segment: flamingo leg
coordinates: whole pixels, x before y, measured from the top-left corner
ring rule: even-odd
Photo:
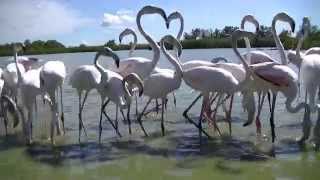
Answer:
[[[202,96],[202,94],[200,94],[200,95],[196,97],[194,101],[187,107],[183,113],[183,116],[192,124],[196,127],[209,138],[211,138],[211,137],[207,132],[202,129],[202,127],[201,127],[188,116],[188,113],[189,111]],[[202,116],[202,112],[200,115],[200,120]]]
[[[302,124],[302,128],[303,134],[301,138],[299,139],[298,143],[302,145],[309,137],[310,135],[311,128],[310,111],[310,106],[308,105],[306,105],[305,108],[304,116]],[[307,102],[308,94],[308,88],[305,93],[305,102]]]
[[[176,101],[175,92],[172,92],[173,99],[175,107],[176,107]]]
[[[81,123],[82,119],[82,115],[81,110],[82,112],[81,107],[81,94],[83,93],[79,92],[79,111],[78,115],[79,123],[78,122],[79,132],[78,138],[79,144],[81,142],[81,138],[82,124]]]
[[[231,116],[233,103],[234,95],[234,93],[231,97],[229,107],[228,117],[227,118],[229,126],[229,131],[230,137],[232,134],[232,127],[231,120],[232,122]]]
[[[158,99],[155,99],[156,105],[156,111],[158,115],[159,110],[159,106]]]
[[[84,125],[82,118],[82,112],[86,101],[89,93],[90,92],[86,91],[83,101],[81,105],[81,125],[84,131],[86,138],[87,136],[87,131],[85,126]]]
[[[112,126],[115,130],[118,136],[121,137],[122,137],[122,136],[118,130],[116,126],[111,119],[107,114],[105,111],[106,106],[107,106],[110,101],[110,99],[109,99],[103,104],[102,108],[102,112],[108,121]],[[101,132],[99,134],[99,138],[101,137],[102,129],[102,123],[102,122],[98,124],[100,125],[101,123]]]
[[[28,133],[27,138],[28,136],[28,140],[27,142],[29,145],[32,144],[32,120],[33,114],[32,109],[31,107],[28,111],[28,119],[27,123]]]
[[[118,126],[118,114],[119,108],[118,107],[120,106],[116,105],[116,114],[115,123],[116,131],[119,131]]]
[[[318,115],[316,123],[314,128],[313,131],[315,146],[315,150],[318,151],[320,146],[320,110],[318,107],[317,111]]]
[[[167,109],[168,98],[166,97],[163,103],[163,99],[162,102],[163,104],[164,102],[164,106],[166,111]]]
[[[123,121],[127,121],[126,120],[123,109],[120,108],[121,115],[123,119]]]
[[[131,125],[130,112],[131,104],[129,104],[127,112],[127,116],[128,126],[129,134],[131,135],[132,134]]]
[[[212,94],[210,104],[211,106],[219,95],[218,93],[214,93],[216,94]]]
[[[162,107],[161,118],[161,124],[162,136],[166,135],[165,134],[164,119],[164,111],[165,103],[164,105],[165,101],[164,103],[165,99],[166,98],[162,98],[162,105],[161,109]]]
[[[256,126],[256,132],[259,137],[261,134],[261,124],[260,117],[262,110],[262,106],[263,108],[264,101],[266,94],[266,93],[261,94],[261,91],[259,94],[258,107],[258,111],[256,117],[256,122],[255,120]],[[268,96],[270,96],[269,94]],[[270,103],[270,100],[269,101]]]
[[[272,101],[271,110],[270,122],[271,130],[272,139],[272,143],[274,143],[276,137],[275,132],[274,116],[274,114],[276,102],[277,93],[273,93]]]
[[[6,137],[8,132],[7,127],[8,129],[7,125],[8,127],[7,111],[5,110],[5,106],[3,101],[1,101],[1,107],[3,118],[5,130],[5,133]]]
[[[228,96],[224,99],[221,102],[221,100],[223,96],[222,94],[221,94],[218,99],[217,102],[215,109],[211,112],[207,111],[206,109],[205,111],[207,115],[207,119],[208,117],[213,124],[214,128],[214,129],[218,131],[219,136],[221,136],[221,132],[216,122],[216,117],[217,111],[219,106],[225,102],[230,96]],[[211,114],[213,111],[213,115],[211,118]],[[211,108],[207,109],[210,110],[210,109]],[[207,113],[209,112],[209,114]]]
[[[63,129],[63,133],[65,133],[65,122],[64,116],[64,112],[63,108],[64,110],[63,103],[63,95],[62,86],[60,86],[60,102],[61,116],[61,120]]]
[[[200,130],[204,129],[202,127],[202,118],[204,111],[204,109],[206,105],[205,105],[207,102],[207,97],[203,96],[203,99],[200,112],[198,123],[198,128],[199,126],[198,130],[200,142],[201,145],[202,141],[202,131]]]
[[[150,103],[152,99],[150,97],[149,99],[142,111],[137,119],[140,126],[145,136],[149,136],[148,135],[145,130],[141,120],[144,113],[147,107]]]
[[[138,99],[137,101],[138,98],[136,93],[134,93],[135,95],[135,103],[136,113],[136,117],[137,117],[139,113],[138,112]]]
[[[269,91],[267,93],[269,106],[270,114],[271,112],[272,107],[271,102],[271,95]]]

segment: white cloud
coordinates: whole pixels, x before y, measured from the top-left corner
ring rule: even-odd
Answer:
[[[88,46],[90,44],[85,40],[81,40],[81,44]]]
[[[55,35],[67,34],[75,31],[79,28],[91,22],[92,21],[88,18],[81,17],[78,12],[73,9],[69,7],[61,1],[49,0],[35,0],[31,1],[17,0],[2,0],[0,8],[0,43],[16,41],[22,41],[26,39],[41,39],[54,38]]]
[[[135,18],[132,11],[130,10],[118,10],[115,14],[109,13],[104,13],[103,22],[102,21],[102,26],[116,28],[118,28],[126,26],[132,26],[134,23],[135,22]]]

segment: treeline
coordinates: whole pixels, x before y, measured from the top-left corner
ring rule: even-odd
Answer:
[[[184,33],[183,39],[181,42],[184,49],[216,48],[231,48],[230,37],[231,33],[239,28],[235,26],[226,26],[222,29],[214,29],[216,30],[208,29],[203,29],[197,28],[193,29],[189,32]],[[130,49],[130,44],[117,44],[114,40],[110,40],[103,45],[97,46],[88,46],[84,44],[80,44],[79,46],[67,47],[61,43],[55,40],[51,40],[45,41],[39,40],[31,42],[30,40],[25,40],[23,43],[25,47],[25,54],[45,54],[62,53],[85,52],[94,52],[100,49],[104,46],[108,46],[114,50],[125,50]],[[260,26],[259,30],[256,35],[251,41],[252,47],[275,47],[275,43],[272,36],[271,27],[264,26]],[[311,30],[308,37],[304,42],[303,47],[305,49],[312,47],[320,47],[320,30],[318,26],[312,26]],[[280,38],[283,44],[286,49],[290,49],[295,48],[297,43],[297,39],[291,37],[289,31],[282,31],[280,34]],[[12,56],[12,44],[6,43],[8,44],[0,45],[0,56]],[[136,49],[150,49],[149,44],[138,44]],[[244,47],[244,41],[239,41],[239,47]]]
[[[240,28],[235,26],[226,26],[222,29],[214,29],[216,30],[208,29],[203,29],[197,28],[193,29],[189,32],[184,33],[184,39],[182,42],[183,48],[187,49],[202,48],[231,48],[230,37],[233,32]],[[252,47],[276,47],[275,42],[272,35],[271,27],[265,26],[260,26],[256,36],[250,40]],[[302,48],[306,49],[312,47],[320,47],[320,28],[317,26],[312,26],[311,30],[308,37],[305,40]],[[292,37],[290,32],[283,30],[279,35],[281,40],[283,44],[286,49],[290,49],[295,48],[298,41],[296,38]],[[239,41],[239,47],[244,47],[244,41]]]

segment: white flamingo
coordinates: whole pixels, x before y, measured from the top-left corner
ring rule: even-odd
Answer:
[[[232,74],[238,81],[239,82],[243,82],[248,79],[246,79],[246,72],[242,64],[232,63],[227,62],[223,63],[218,63],[217,58],[213,60],[210,62],[214,63],[213,67],[217,67],[222,68],[232,73]],[[253,91],[247,90],[242,86],[241,91],[243,95],[242,104],[244,109],[246,109],[248,113],[248,121],[246,122],[250,122],[253,120],[255,112],[255,103],[253,93]],[[244,30],[245,23],[249,22],[253,24],[256,29],[256,33],[259,29],[259,24],[258,22],[253,15],[248,15],[244,16],[241,22],[240,28]],[[223,106],[226,112],[226,117],[228,121],[229,125],[229,132],[231,135],[231,117],[233,98],[234,95],[232,95],[230,101],[229,110],[227,113],[224,103]],[[247,50],[247,53],[250,53],[251,46],[248,38],[245,38],[245,42]],[[248,56],[249,62],[251,62],[250,58],[250,54]],[[244,123],[245,127],[246,123]]]
[[[133,73],[128,75],[123,78],[120,74],[104,68],[98,63],[98,59],[100,55],[108,55],[113,57],[119,64],[119,58],[110,48],[106,47],[102,53],[98,52],[95,58],[94,62],[95,66],[99,71],[101,75],[101,81],[98,85],[97,89],[101,96],[102,101],[107,97],[109,99],[105,103],[101,105],[101,111],[105,110],[104,109],[110,101],[116,104],[116,122],[117,123],[118,111],[119,106],[121,110],[128,108],[131,103],[131,97],[133,96],[132,91],[129,87],[133,87],[133,84],[139,88],[139,96],[141,96],[143,92],[143,82],[137,74]],[[99,142],[101,142],[102,124],[102,112],[101,112],[100,116],[99,129]],[[144,128],[139,120],[139,123],[144,133],[146,133]],[[116,129],[118,132],[117,124],[116,124]],[[107,114],[104,115],[108,118]],[[117,133],[121,136],[119,132]]]
[[[100,55],[107,56],[111,56],[115,62],[117,67],[119,64],[119,57],[109,48],[105,48],[97,53],[94,60],[94,65],[84,65],[77,68],[73,73],[70,78],[69,84],[74,88],[76,88],[79,96],[79,143],[80,141],[81,131],[84,127],[82,119],[82,111],[89,92],[93,89],[97,89],[101,99],[101,108],[99,126],[99,142],[101,142],[102,124],[102,113],[106,116],[108,120],[116,131],[119,136],[121,136],[116,126],[107,115],[104,110],[107,105],[110,101],[114,102],[117,106],[116,113],[117,115],[119,105],[121,109],[126,107],[131,98],[130,92],[127,92],[127,86],[126,81],[128,84],[132,84],[132,82],[137,82],[135,75],[131,74],[126,77],[128,78],[122,78],[119,74],[109,70],[105,69],[98,63],[98,59]],[[142,91],[142,84],[135,83]],[[85,95],[83,100],[80,99],[84,91]],[[106,102],[105,99],[108,97],[109,98]]]
[[[42,96],[44,92],[41,90],[40,85],[40,72],[41,68],[36,69],[32,69],[28,71],[23,73],[23,70],[21,70],[19,65],[17,61],[17,53],[22,50],[22,46],[18,45],[15,44],[13,48],[14,50],[14,59],[17,71],[18,87],[17,89],[21,91],[20,95],[21,95],[22,102],[23,106],[27,109],[28,117],[23,127],[25,132],[26,138],[28,144],[32,143],[32,129],[33,113],[37,96],[42,94]],[[23,119],[25,119],[23,109],[22,112]],[[52,138],[50,142],[54,143]],[[51,128],[52,131],[55,128]]]
[[[270,122],[271,126],[272,138],[272,142],[274,142],[275,138],[274,112],[275,108],[276,98],[279,91],[286,97],[285,105],[288,112],[295,113],[299,111],[300,109],[304,108],[309,109],[306,103],[300,103],[295,107],[291,106],[298,93],[297,74],[291,69],[286,65],[282,65],[277,63],[269,62],[264,62],[266,63],[261,63],[253,65],[250,65],[250,70],[252,73],[254,81],[249,88],[262,91],[271,91],[273,95],[272,99],[271,112]],[[242,57],[237,49],[237,40],[244,37],[252,37],[253,34],[245,31],[238,30],[233,33],[232,38],[232,43],[233,49],[237,56],[244,61]],[[307,110],[305,116],[305,121],[310,121],[309,110]],[[286,59],[282,59],[282,62],[286,62]]]
[[[295,23],[293,19],[290,16],[283,12],[282,12],[275,15],[272,22],[272,34],[280,54],[281,60],[281,64],[283,65],[287,65],[287,63],[285,55],[284,48],[276,31],[275,27],[277,22],[280,21],[286,22],[290,24],[291,30],[293,32],[295,28]],[[261,51],[250,51],[249,53],[245,53],[244,56],[248,59],[250,59],[250,64],[255,64],[267,62],[271,62],[276,64],[280,63],[276,60],[272,58],[267,54]],[[261,90],[258,91],[258,111],[256,117],[256,122],[255,120],[256,125],[257,133],[261,135],[261,126],[260,117],[265,97],[268,93],[268,99],[270,108],[270,112],[271,110],[270,96],[269,91]],[[250,43],[248,39],[246,38],[245,37],[245,41],[247,48],[250,47]],[[243,125],[245,126],[249,125],[253,122],[253,118],[252,121],[248,121]],[[244,27],[243,23],[240,27]]]
[[[79,126],[79,135],[78,139],[80,143],[80,141],[82,128],[84,129],[84,133],[87,135],[85,126],[84,125],[82,118],[82,113],[85,103],[85,102],[90,91],[94,89],[98,89],[101,81],[101,74],[97,68],[93,65],[82,65],[75,69],[73,73],[70,75],[69,84],[70,85],[77,90],[79,102],[78,106],[79,110],[78,114]],[[101,55],[112,56],[108,53],[102,53],[105,51],[102,51],[97,53],[97,55]],[[114,61],[117,67],[119,66],[119,59],[117,58],[113,58]],[[102,107],[103,104],[106,97],[100,94]],[[82,101],[82,96],[84,93],[84,97]],[[112,120],[110,123],[113,125]]]
[[[202,132],[209,136],[202,128],[201,118],[204,112],[208,114],[208,110],[209,92],[219,92],[230,93],[236,90],[238,84],[237,80],[233,77],[231,73],[225,70],[218,68],[206,66],[200,66],[185,70],[181,67],[181,63],[175,58],[167,52],[163,45],[163,50],[165,54],[168,59],[175,67],[177,72],[183,79],[187,85],[196,90],[202,93],[187,109],[183,114],[187,119],[199,129],[199,136],[201,137]],[[192,119],[188,117],[187,113],[194,104],[203,94],[204,98],[202,108],[200,116],[199,124],[195,123]],[[167,35],[162,39],[162,43],[166,42],[172,44],[177,47],[181,46],[177,40],[171,35]]]
[[[47,93],[48,93],[49,97],[50,98],[52,103],[51,107],[52,119],[51,123],[55,123],[55,125],[51,125],[51,128],[56,127],[57,129],[59,135],[60,133],[60,124],[58,118],[59,115],[57,102],[56,97],[56,93],[60,88],[60,104],[61,114],[62,128],[64,133],[64,121],[63,104],[62,85],[66,76],[66,69],[64,63],[60,61],[48,61],[41,67],[40,76],[40,88]],[[51,130],[50,138],[53,138],[53,130]]]
[[[316,105],[315,101],[316,91],[320,88],[320,84],[318,80],[318,76],[320,75],[320,55],[318,54],[301,54],[300,51],[303,41],[307,36],[310,29],[310,22],[309,20],[306,16],[303,20],[302,28],[297,35],[299,39],[298,45],[295,53],[291,51],[288,53],[288,57],[289,61],[298,67],[302,71],[300,72],[302,79],[302,83],[304,84],[305,92],[306,92],[305,103],[308,103],[312,112],[315,112],[317,108],[319,112],[319,106],[317,103]],[[309,122],[305,123],[306,127],[303,129],[307,129],[309,130],[302,133],[304,133],[303,138],[299,141],[302,143],[308,138],[310,134],[311,122]],[[315,137],[315,139],[319,139],[319,137]],[[320,144],[319,140],[316,144]]]
[[[146,109],[152,99],[157,99],[161,98],[162,102],[161,103],[162,107],[161,108],[161,125],[162,135],[166,134],[165,133],[164,120],[164,106],[166,102],[165,102],[168,94],[176,90],[180,87],[182,78],[182,71],[180,66],[176,63],[174,63],[171,59],[170,61],[173,65],[175,67],[175,71],[171,73],[170,71],[163,71],[156,73],[152,73],[149,77],[144,80],[144,95],[148,96],[150,98],[149,99],[146,104],[138,118],[138,121],[141,121],[142,116],[143,116]],[[161,48],[167,58],[170,58],[168,53],[165,47],[164,46],[165,41],[169,41],[167,36],[163,37],[160,42]],[[181,43],[174,43],[173,45],[178,52],[178,56],[180,56],[182,48],[180,44]]]
[[[132,73],[135,73],[143,80],[150,75],[155,68],[160,58],[160,48],[153,38],[146,32],[143,29],[141,23],[141,19],[143,15],[152,14],[159,14],[165,21],[168,29],[167,18],[166,14],[164,10],[158,7],[152,6],[144,6],[138,13],[136,19],[137,26],[139,31],[146,40],[151,47],[153,52],[153,56],[152,60],[150,59],[145,58],[141,57],[130,57],[126,59],[120,61],[119,68],[111,67],[111,70],[118,73],[124,77]],[[127,115],[128,124],[131,124],[130,119],[130,113],[131,105],[129,104]]]

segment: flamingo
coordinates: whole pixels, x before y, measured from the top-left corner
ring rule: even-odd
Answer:
[[[133,42],[131,43],[131,47],[129,53],[129,57],[132,57],[132,55],[134,51],[137,44],[137,36],[134,29],[130,28],[127,28],[121,32],[119,36],[119,42],[121,43],[123,38],[126,36],[131,35],[133,36]],[[138,116],[138,106],[137,97],[135,93],[135,98],[136,112],[136,116]],[[127,114],[127,118],[129,122],[127,123],[131,124],[130,115],[130,109],[129,107]],[[131,126],[129,126],[129,134],[131,134]]]
[[[162,102],[161,113],[161,128],[163,137],[165,135],[164,118],[164,107],[167,95],[180,87],[182,78],[182,71],[180,66],[170,60],[171,64],[172,63],[175,68],[175,72],[165,71],[161,71],[157,73],[152,73],[149,77],[144,80],[144,95],[148,96],[150,98],[149,99],[146,104],[138,118],[139,123],[147,107],[151,101],[153,99],[157,99],[161,98]],[[161,39],[160,43],[161,47],[162,52],[163,51],[167,58],[170,58],[168,53],[165,47],[164,46],[165,41],[169,38],[165,36],[165,37]],[[182,48],[180,44],[181,43],[177,43],[173,44],[175,48],[178,52],[178,56],[180,56]]]
[[[281,92],[286,98],[285,104],[287,111],[291,113],[295,113],[302,109],[302,108],[306,108],[304,120],[309,121],[310,116],[309,115],[309,107],[305,102],[297,104],[295,107],[292,104],[298,93],[297,74],[290,68],[286,65],[282,65],[277,63],[269,62],[264,62],[266,63],[261,63],[249,66],[251,74],[254,80],[250,86],[249,84],[249,88],[255,89],[263,91],[267,91],[271,90],[273,95],[272,97],[271,114],[270,120],[272,137],[272,143],[275,139],[274,114],[276,99],[278,92]],[[252,37],[254,34],[240,30],[236,30],[232,35],[232,46],[234,51],[238,58],[244,61],[243,57],[242,57],[237,49],[237,40],[244,37]],[[286,59],[282,59],[282,63],[286,61]],[[258,112],[261,108],[263,107],[259,107]]]
[[[289,61],[295,65],[300,69],[301,69],[300,74],[301,72],[302,81],[304,85],[306,93],[305,98],[305,103],[307,103],[307,99],[309,100],[309,104],[311,112],[315,112],[320,106],[317,104],[315,104],[315,97],[317,89],[319,89],[320,85],[320,84],[317,78],[320,74],[320,55],[318,54],[301,54],[300,51],[303,41],[307,36],[310,29],[310,22],[308,18],[304,16],[303,21],[302,28],[297,35],[299,39],[298,45],[295,53],[291,51],[288,53],[288,57]],[[299,139],[302,144],[308,138],[310,134],[311,122],[307,123],[304,124],[306,125],[305,129],[309,129],[308,131],[304,131],[303,138]],[[319,137],[314,138],[319,140]],[[319,141],[315,143],[320,143],[320,141]]]
[[[14,52],[14,59],[16,67],[18,83],[17,84],[19,88],[18,88],[21,92],[22,102],[23,106],[27,109],[28,117],[25,123],[24,128],[24,132],[25,130],[27,144],[31,144],[32,142],[32,127],[33,113],[35,105],[36,100],[36,96],[45,94],[44,93],[40,87],[40,74],[41,68],[33,69],[23,73],[23,71],[19,65],[17,61],[17,53],[23,49],[23,46],[16,44],[13,46]],[[21,113],[24,120],[24,113],[22,108]],[[53,139],[51,139],[51,143],[54,144]],[[53,126],[50,130],[54,130]]]
[[[61,129],[59,124],[58,117],[58,109],[56,99],[56,90],[57,92],[59,87],[60,91],[60,101],[61,117],[63,132],[65,131],[64,128],[64,121],[63,104],[62,85],[64,80],[66,76],[66,69],[64,63],[60,61],[48,61],[41,67],[40,74],[40,87],[43,91],[47,92],[52,103],[51,108],[52,118],[51,122],[56,124],[55,125],[51,125],[51,128],[56,127],[57,127],[58,133],[59,134],[61,133],[60,130]],[[53,130],[51,130],[50,138],[53,138]]]
[[[97,89],[101,96],[102,103],[107,96],[108,100],[103,104],[101,104],[101,111],[99,125],[99,142],[101,142],[102,124],[102,112],[107,105],[110,101],[116,104],[116,123],[117,121],[117,117],[118,110],[119,106],[121,110],[128,108],[131,103],[132,91],[133,90],[128,88],[134,85],[139,88],[139,96],[141,96],[143,92],[143,83],[141,79],[137,74],[133,73],[129,74],[123,78],[120,74],[104,68],[98,63],[98,59],[100,55],[109,55],[113,57],[119,65],[119,58],[110,48],[106,47],[103,52],[98,52],[95,57],[94,64],[96,68],[97,68],[101,75],[101,81],[98,85]],[[144,133],[146,132],[140,121],[139,123]],[[108,117],[106,113],[105,112],[105,116]],[[119,132],[117,133],[121,136]],[[118,131],[117,126],[116,129]]]
[[[75,69],[73,73],[70,75],[69,84],[70,85],[77,90],[79,102],[78,106],[79,108],[78,116],[79,124],[79,135],[78,140],[80,143],[81,139],[81,133],[83,127],[84,129],[84,133],[87,134],[86,131],[82,118],[82,113],[84,106],[85,102],[90,91],[94,89],[98,89],[101,81],[101,74],[97,68],[93,65],[82,65]],[[97,55],[100,55],[111,56],[109,52],[102,51],[97,53]],[[113,58],[114,62],[118,68],[119,63],[119,59],[117,58]],[[101,104],[103,104],[105,97],[105,96],[100,95],[101,99]],[[82,101],[82,96],[84,93],[84,97]],[[109,122],[113,125],[112,121]]]
[[[130,57],[126,59],[120,61],[119,68],[111,67],[111,70],[118,73],[123,77],[126,77],[128,74],[135,73],[143,80],[150,75],[155,68],[160,58],[160,48],[153,38],[146,32],[143,29],[141,23],[141,19],[143,15],[154,14],[158,14],[165,20],[167,28],[168,28],[167,18],[166,14],[164,10],[158,7],[152,6],[144,6],[138,13],[136,19],[137,26],[139,31],[149,44],[151,47],[153,52],[153,56],[152,60],[150,59],[145,58],[141,57]],[[128,124],[131,125],[130,114],[131,105],[129,104],[127,115]]]
[[[210,137],[202,128],[201,120],[203,113],[208,111],[208,107],[209,93],[212,92],[222,92],[229,93],[236,90],[236,85],[238,85],[237,80],[233,77],[231,73],[225,70],[218,68],[206,66],[200,66],[185,70],[182,67],[181,63],[177,59],[170,55],[163,45],[164,41],[177,47],[181,46],[176,38],[170,35],[166,35],[161,41],[162,48],[164,53],[170,62],[175,66],[178,76],[182,77],[186,84],[192,88],[196,90],[201,92],[201,94],[187,109],[184,113],[184,116],[193,124],[199,129],[199,136],[201,137],[202,132],[209,137]],[[200,115],[199,124],[195,123],[192,119],[188,117],[187,112],[202,95],[204,96],[202,108]]]
[[[283,12],[282,12],[275,15],[272,22],[272,34],[275,41],[281,57],[281,64],[283,65],[287,65],[287,61],[286,60],[283,46],[276,32],[275,26],[277,21],[281,21],[286,22],[290,24],[291,30],[293,32],[295,28],[295,23],[293,19],[287,14]],[[267,62],[278,64],[279,64],[278,61],[272,58],[268,55],[265,53],[261,51],[250,51],[249,53],[245,53],[244,56],[248,59],[250,60],[250,64],[255,64]],[[268,91],[259,90],[258,93],[258,110],[255,123],[256,123],[257,134],[261,134],[261,127],[260,116],[264,101],[266,95],[268,95],[268,99],[271,112],[271,107],[270,92]],[[253,121],[253,119],[250,120],[252,121],[248,121],[244,123],[244,127],[250,125]],[[245,41],[247,48],[250,47],[250,43],[248,39],[246,38],[245,37]],[[242,20],[242,22],[241,26],[243,30],[244,25]]]
[[[70,78],[69,84],[74,88],[76,88],[79,96],[79,141],[80,143],[81,131],[84,127],[82,119],[82,111],[89,92],[93,89],[97,89],[101,99],[101,108],[99,126],[99,142],[101,142],[102,124],[102,114],[104,114],[115,130],[118,135],[121,136],[116,126],[110,119],[107,115],[104,110],[107,105],[110,101],[114,102],[117,106],[116,112],[118,112],[118,105],[121,109],[125,107],[130,100],[131,96],[130,92],[127,91],[127,84],[138,82],[137,78],[135,74],[129,74],[126,78],[122,78],[119,74],[109,70],[105,69],[98,63],[98,59],[101,55],[106,56],[112,57],[115,62],[116,66],[119,66],[119,57],[109,48],[105,48],[102,50],[97,52],[94,61],[94,65],[83,65],[77,68],[72,74]],[[137,83],[135,84],[142,90],[142,85]],[[84,91],[85,95],[83,100],[80,99]],[[109,98],[106,102],[105,99],[108,97]]]

